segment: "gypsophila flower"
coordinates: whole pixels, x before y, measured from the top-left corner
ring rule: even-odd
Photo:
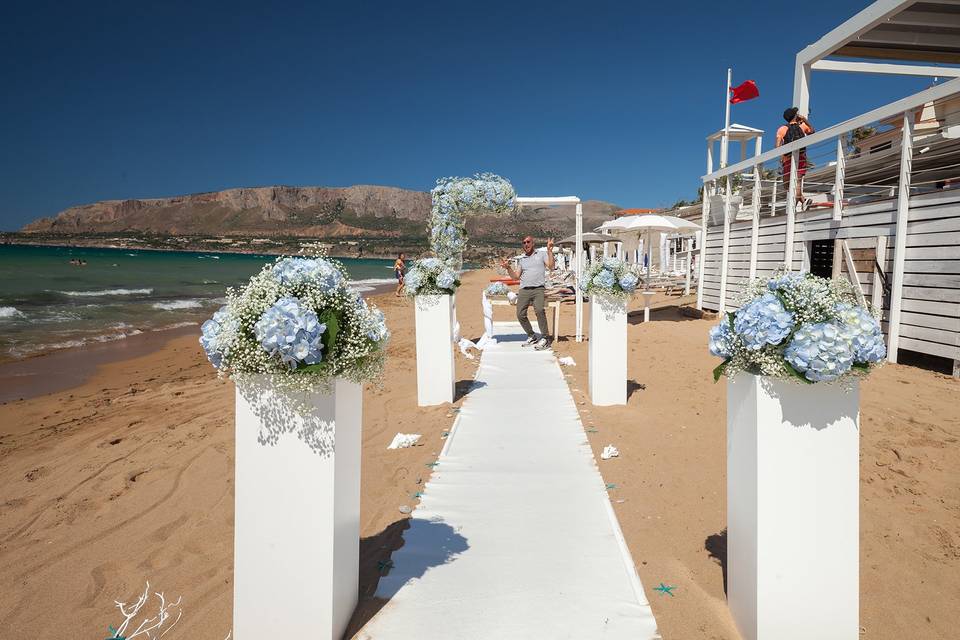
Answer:
[[[825,322],[805,325],[798,329],[790,343],[784,351],[784,358],[799,372],[804,374],[807,379],[817,382],[835,380],[850,369],[854,361],[851,343],[851,333],[842,322]]]
[[[794,329],[793,313],[785,310],[780,300],[774,295],[768,293],[742,307],[735,315],[734,329],[747,349],[757,350],[766,344],[777,345]]]
[[[886,356],[886,348],[882,331],[880,324],[865,308],[847,303],[842,303],[836,306],[836,311],[840,318],[848,327],[851,333],[851,342],[854,360],[861,363],[876,363],[882,361]]]
[[[408,296],[413,297],[420,295],[436,295],[453,294],[460,283],[456,271],[449,265],[436,258],[431,257],[415,261],[405,278],[405,291]]]
[[[738,371],[783,378],[794,378],[798,374],[810,382],[831,382],[865,374],[885,357],[885,345],[879,324],[867,309],[860,304],[851,284],[845,279],[825,279],[806,273],[793,273],[780,270],[767,280],[753,280],[745,286],[739,298],[740,308],[734,315],[733,331],[725,330],[726,322],[710,330],[710,352],[726,359],[713,374],[731,374]]]
[[[715,356],[723,358],[731,358],[734,352],[735,339],[736,337],[728,321],[725,319],[710,329],[709,336],[709,351]]]
[[[293,391],[313,390],[341,377],[357,382],[376,381],[381,375],[389,332],[382,313],[349,287],[346,273],[341,264],[324,256],[284,257],[266,266],[241,289],[227,289],[227,305],[203,325],[201,342],[219,373],[238,379],[251,374],[269,374],[277,388]]]

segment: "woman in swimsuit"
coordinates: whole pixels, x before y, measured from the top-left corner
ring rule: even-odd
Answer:
[[[401,251],[396,260],[394,266],[395,274],[398,283],[395,295],[399,297],[402,293],[404,286],[404,275],[406,270],[405,259],[405,255]]]

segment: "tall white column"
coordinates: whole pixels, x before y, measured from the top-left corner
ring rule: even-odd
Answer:
[[[337,379],[329,392],[285,393],[274,388],[270,376],[256,376],[238,383],[236,397],[234,580],[233,637],[239,640],[270,638],[308,638],[320,640],[340,640],[356,606],[358,589],[362,404],[362,385]]]
[[[417,370],[417,390],[419,406],[428,406],[453,402],[455,385],[455,371],[453,349],[453,297],[449,295],[417,295],[415,299],[415,319]]]
[[[733,617],[744,640],[855,640],[859,638],[859,392],[856,382],[852,391],[822,383],[809,385],[740,373],[727,381],[727,599]]]
[[[591,296],[590,313],[590,329],[588,359],[588,383],[591,400],[594,405],[621,405],[626,403],[627,367],[627,326],[626,303],[624,299],[595,294]]]

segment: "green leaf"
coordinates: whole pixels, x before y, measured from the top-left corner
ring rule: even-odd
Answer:
[[[715,383],[719,381],[720,377],[725,374],[726,369],[731,360],[732,359],[728,358],[719,365],[713,369],[713,378]]]
[[[338,335],[341,316],[339,311],[332,309],[327,309],[319,314],[319,321],[326,325],[326,329],[322,336],[322,340],[324,348],[324,360],[331,358],[335,351],[336,340]]]
[[[296,369],[296,373],[301,374],[315,374],[324,372],[329,366],[329,364],[326,360],[316,364],[308,365],[301,366]]]
[[[734,325],[735,321],[735,314],[732,312],[727,312],[728,322],[731,330],[735,329]]]
[[[864,371],[869,371],[871,366],[867,363],[856,362],[852,364],[852,368],[853,368]]]
[[[797,370],[788,362],[785,359],[783,363],[786,370],[792,375],[807,384],[814,384],[814,382],[810,380]]]

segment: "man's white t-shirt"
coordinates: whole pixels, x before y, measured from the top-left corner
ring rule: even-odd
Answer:
[[[545,286],[546,276],[547,254],[543,251],[535,251],[530,255],[522,255],[518,261],[520,272],[520,287],[524,288]]]

